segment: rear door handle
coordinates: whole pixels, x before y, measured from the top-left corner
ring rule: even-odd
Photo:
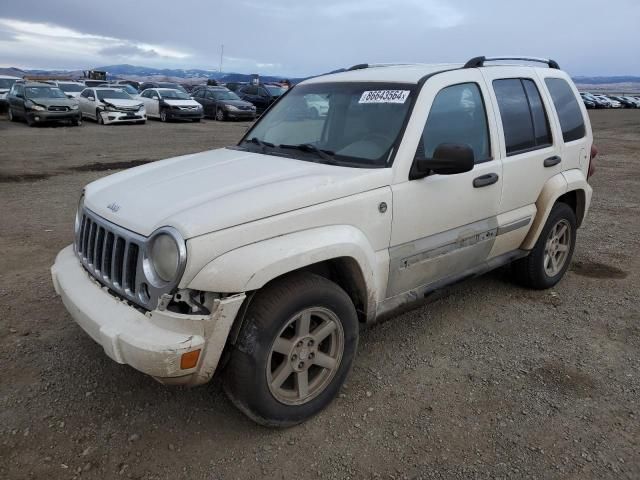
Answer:
[[[479,188],[491,185],[497,182],[499,178],[498,174],[492,173],[483,175],[474,179],[473,184],[474,188]]]
[[[545,159],[543,165],[544,163],[544,167],[551,167],[556,165],[560,163],[561,161],[561,157],[556,155]]]

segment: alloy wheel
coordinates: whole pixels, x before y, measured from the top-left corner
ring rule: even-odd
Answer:
[[[322,393],[332,380],[340,365],[345,345],[343,326],[334,312],[322,307],[310,307],[300,312],[288,320],[272,344],[266,368],[267,382],[272,395],[281,403],[289,405],[300,405],[308,402]]]
[[[545,272],[549,277],[553,277],[557,275],[561,272],[568,258],[571,245],[571,226],[566,219],[561,219],[551,229],[547,238],[544,253],[544,266]]]

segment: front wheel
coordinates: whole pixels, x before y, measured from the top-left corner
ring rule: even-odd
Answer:
[[[160,115],[160,120],[163,122],[167,122],[168,118],[166,110],[161,110]]]
[[[323,277],[311,274],[300,273],[275,281],[258,292],[249,305],[244,326],[225,372],[225,391],[237,407],[256,422],[268,426],[284,427],[301,423],[323,410],[335,397],[349,372],[356,353],[358,340],[358,321],[355,308],[349,296],[339,286]]]
[[[192,119],[193,123],[200,123],[201,121],[201,119],[199,118],[194,118],[196,119]]]
[[[13,122],[17,122],[17,118],[14,116],[13,111],[10,107],[8,110],[8,117],[9,121]]]
[[[226,117],[226,116],[223,110],[222,109],[218,109],[217,108],[215,117],[217,121],[224,121]]]
[[[96,109],[96,120],[98,124],[103,125],[104,125],[104,118],[103,118],[100,110],[98,109]]]
[[[513,271],[517,282],[529,288],[540,289],[551,288],[561,280],[570,264],[575,246],[577,222],[575,214],[571,207],[564,203],[556,203],[553,207],[536,243],[533,249],[527,257],[517,260],[513,265]]]
[[[77,119],[73,120],[71,122],[73,126],[81,126],[82,124],[82,115],[80,114]]]

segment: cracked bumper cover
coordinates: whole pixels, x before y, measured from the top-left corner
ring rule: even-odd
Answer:
[[[234,320],[245,298],[245,294],[238,294],[216,301],[211,315],[187,315],[157,310],[143,313],[114,296],[92,279],[82,267],[70,245],[59,253],[51,270],[54,287],[72,317],[104,350],[107,355],[118,363],[126,364],[167,384],[194,385],[205,383],[213,376]],[[180,369],[180,362],[182,354],[201,349],[197,366],[189,369]]]

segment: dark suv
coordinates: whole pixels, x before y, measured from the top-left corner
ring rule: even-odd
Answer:
[[[191,93],[192,97],[203,106],[204,114],[207,117],[211,117],[221,121],[228,119],[239,119],[254,120],[256,116],[256,107],[249,102],[243,100],[235,93],[224,87],[215,87],[202,86],[194,88]]]
[[[252,103],[256,108],[257,113],[260,114],[266,110],[271,104],[283,94],[285,90],[283,88],[270,85],[259,84],[261,85],[246,85],[240,88],[236,91],[237,95],[242,99]]]
[[[55,121],[69,121],[76,126],[82,124],[77,99],[69,99],[63,91],[57,87],[46,83],[30,82],[16,82],[7,96],[9,107],[8,111],[9,121],[16,121],[23,118],[30,127],[40,123]]]

